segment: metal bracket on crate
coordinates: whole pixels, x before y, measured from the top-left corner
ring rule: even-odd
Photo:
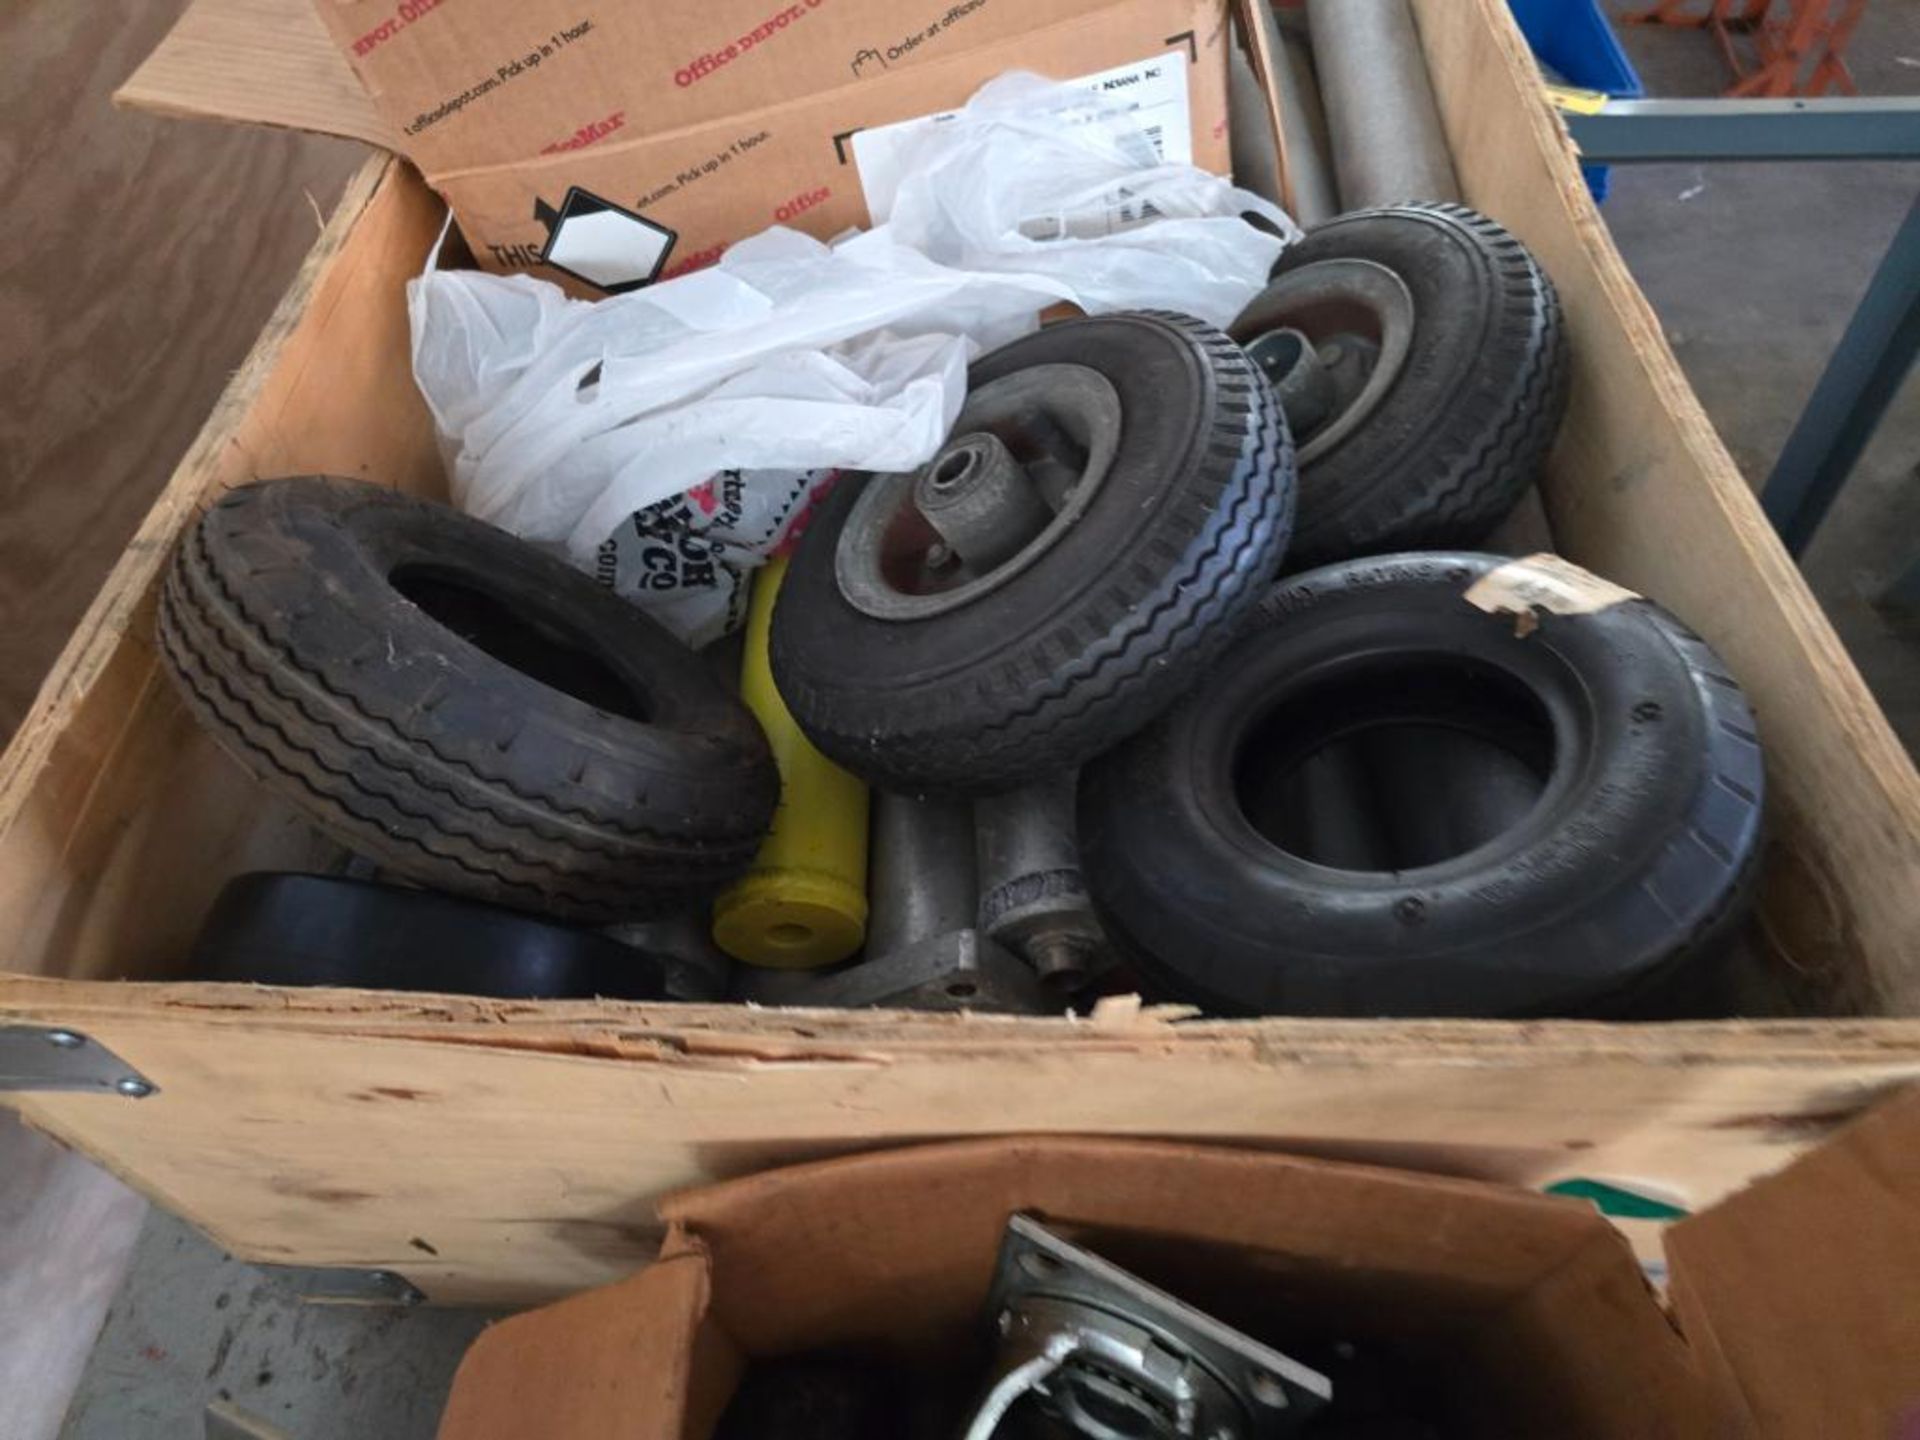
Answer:
[[[28,1025],[0,1025],[0,1092],[96,1091],[139,1100],[157,1093],[159,1087],[93,1038],[73,1029]]]
[[[411,1307],[425,1303],[425,1294],[399,1274],[388,1270],[347,1267],[308,1267],[248,1262],[266,1278],[280,1288],[309,1303],[325,1304]]]

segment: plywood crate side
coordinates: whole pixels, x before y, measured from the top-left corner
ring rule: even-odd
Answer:
[[[1780,1165],[1920,1073],[1920,1022],[1629,1027],[1571,1023],[1178,1022],[1153,1010],[1117,1023],[576,1002],[546,1004],[207,985],[143,986],[0,980],[0,1016],[61,1016],[163,1086],[146,1101],[88,1094],[27,1097],[26,1116],[205,1226],[234,1253],[258,1261],[393,1268],[443,1302],[532,1300],[614,1278],[645,1260],[658,1237],[651,1202],[667,1190],[825,1156],[934,1138],[1012,1133],[1079,1133],[1208,1140],[1537,1186],[1574,1176],[1618,1183],[1696,1211]]]
[[[1920,1012],[1920,776],[1705,415],[1591,198],[1566,129],[1544,97],[1535,62],[1502,0],[1415,0],[1416,15],[1459,177],[1469,202],[1509,226],[1532,250],[1559,288],[1573,341],[1572,399],[1543,491],[1557,543],[1569,557],[1668,606],[1715,647],[1754,703],[1767,753],[1771,834],[1761,913],[1771,947],[1809,1007],[1856,1013]]]

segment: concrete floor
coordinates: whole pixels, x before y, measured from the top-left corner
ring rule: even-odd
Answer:
[[[492,1312],[313,1305],[297,1300],[254,1268],[227,1258],[198,1232],[168,1214],[150,1211],[125,1280],[104,1324],[59,1437],[68,1440],[211,1440],[204,1415],[210,1403],[222,1402],[296,1440],[425,1440],[433,1435],[452,1375],[469,1342],[495,1317]]]
[[[0,1110],[0,1440],[39,1440],[53,1436],[84,1369],[106,1311],[121,1286],[147,1206],[142,1199],[89,1162],[28,1129],[10,1110]]]
[[[1764,481],[1887,245],[1920,188],[1920,161],[1897,164],[1846,162],[1617,167],[1604,213],[1627,262],[1663,321],[1670,342],[1732,456],[1756,488]],[[1920,370],[1915,370],[1802,561],[1809,581],[1909,752],[1920,754],[1920,617],[1890,618],[1871,604],[1888,582],[1920,557]],[[1863,95],[1920,94],[1920,0],[1873,0],[1848,53]],[[1728,82],[1724,62],[1707,32],[1620,25],[1618,30],[1650,94],[1679,97],[1716,95]]]
[[[1666,324],[1671,342],[1740,466],[1755,484],[1763,480],[1920,179],[1920,166],[1849,165],[1653,167],[1617,170],[1606,213],[1624,253]],[[367,1434],[397,1440],[429,1437],[458,1355],[487,1318],[470,1312],[319,1310],[288,1300],[176,1220],[150,1215],[60,1435],[65,1440],[201,1437],[206,1404],[222,1396],[304,1440]],[[1920,379],[1904,393],[1806,559],[1807,573],[1907,746],[1920,751],[1920,638],[1875,612],[1869,599],[1915,555],[1920,534]],[[1863,92],[1884,94],[1920,91],[1920,0],[1876,0],[1851,50]],[[1652,94],[1714,94],[1726,83],[1718,53],[1704,33],[1632,28],[1624,36]]]

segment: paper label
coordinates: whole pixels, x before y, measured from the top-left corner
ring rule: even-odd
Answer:
[[[1146,143],[1137,159],[1142,166],[1166,163],[1192,164],[1193,144],[1186,52],[1176,50],[1063,82],[1076,90],[1097,95],[1102,103],[1088,112],[1085,122],[1109,127],[1122,146],[1142,134]],[[902,177],[905,152],[926,128],[953,120],[960,112],[952,110],[856,132],[850,143],[868,211],[875,225],[887,219]]]
[[[1508,613],[1522,618],[1517,631],[1524,636],[1537,626],[1536,611],[1562,615],[1593,613],[1639,596],[1554,554],[1542,552],[1499,566],[1476,581],[1466,592],[1466,601],[1489,613]]]

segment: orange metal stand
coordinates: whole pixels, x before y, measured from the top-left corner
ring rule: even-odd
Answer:
[[[1625,23],[1656,23],[1680,27],[1711,29],[1737,81],[1726,93],[1734,97],[1814,96],[1834,90],[1851,95],[1858,91],[1843,54],[1864,12],[1867,0],[1715,0],[1707,0],[1704,9],[1694,0],[1658,0],[1652,7],[1621,17]],[[1737,40],[1745,40],[1745,54]]]

